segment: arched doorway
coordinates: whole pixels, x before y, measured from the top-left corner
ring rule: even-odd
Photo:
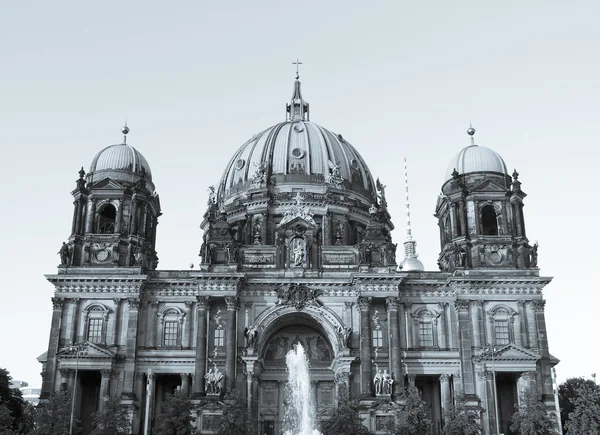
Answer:
[[[266,325],[262,339],[259,344],[259,353],[261,361],[258,388],[258,417],[260,422],[259,429],[261,434],[276,435],[282,430],[287,401],[287,376],[286,355],[295,345],[300,344],[304,347],[309,360],[310,379],[313,387],[311,393],[318,420],[331,414],[337,401],[333,369],[335,362],[337,342],[332,345],[327,329],[315,319],[314,313],[295,310],[280,315],[276,320]]]

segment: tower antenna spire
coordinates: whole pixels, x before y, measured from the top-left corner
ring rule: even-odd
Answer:
[[[407,159],[404,157],[404,167],[405,189],[405,201],[407,225],[406,235],[406,239],[404,243],[405,257],[400,266],[401,270],[406,272],[413,271],[423,271],[425,266],[417,259],[418,255],[416,252],[416,241],[413,239],[411,226],[410,215],[409,186],[408,182]]]
[[[474,129],[471,122],[471,118],[469,121],[469,128],[467,129],[467,133],[470,137],[471,145],[475,145],[474,136],[474,135],[476,132],[475,127]]]
[[[124,136],[123,137],[123,144],[126,144],[127,136],[127,135],[130,131],[129,127],[127,125],[127,119],[126,119],[125,123],[121,130]]]

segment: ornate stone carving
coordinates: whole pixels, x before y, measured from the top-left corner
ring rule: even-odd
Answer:
[[[398,299],[396,298],[395,298],[390,297],[386,298],[386,307],[388,311],[397,311],[398,309]]]
[[[104,369],[100,371],[102,378],[108,378],[108,379],[112,378],[114,374],[112,370],[108,369]]]
[[[317,226],[313,218],[313,213],[310,212],[308,207],[302,204],[305,198],[298,192],[294,198],[295,204],[289,208],[284,212],[284,216],[280,223],[278,224],[277,229],[283,226],[294,219],[298,217],[315,227]]]
[[[65,301],[64,298],[53,297],[51,299],[53,307],[53,309],[62,309],[63,306]]]
[[[197,296],[196,301],[197,299],[197,309],[208,309],[210,306],[210,298],[206,296]]]
[[[340,337],[342,344],[345,348],[349,348],[350,346],[350,339],[352,332],[353,332],[351,327],[347,326],[339,326],[338,329],[338,333]]]
[[[209,371],[204,376],[206,381],[205,386],[205,391],[207,395],[220,395],[223,391],[224,373],[219,371],[219,369],[214,362],[213,364],[213,368],[209,369]]]
[[[480,300],[471,300],[471,304],[476,308],[480,308],[484,306],[483,305],[484,301]]]
[[[481,381],[486,381],[492,378],[492,373],[487,371],[477,371],[476,374],[478,380]]]
[[[258,340],[258,328],[255,324],[245,328],[244,333],[244,334],[246,341],[246,347],[252,349],[254,349],[256,344]]]
[[[448,307],[449,303],[445,302],[441,302],[439,303],[438,304],[438,308],[441,310],[445,310],[446,307]]]
[[[369,310],[372,299],[371,297],[358,297],[357,300],[357,307],[358,307],[360,311],[364,311]]]
[[[458,311],[464,311],[469,309],[470,301],[468,300],[457,300],[454,302],[455,308]]]
[[[129,298],[128,301],[129,306],[130,310],[132,309],[136,310],[139,309],[140,303],[140,299]]]
[[[449,382],[450,378],[450,375],[445,373],[441,373],[443,374],[440,374],[440,382]]]
[[[224,298],[228,310],[237,310],[239,306],[239,298],[237,297],[231,297],[227,296]]]
[[[276,289],[278,299],[276,303],[278,305],[292,305],[296,307],[296,309],[300,310],[309,305],[315,305],[320,306],[323,304],[317,299],[320,294],[319,290],[311,289],[304,285],[289,284],[287,287]]]
[[[338,384],[342,383],[346,385],[349,383],[350,377],[350,373],[348,372],[339,372],[335,374],[335,380]]]
[[[531,303],[532,306],[534,311],[537,312],[543,312],[545,308],[546,302],[545,300],[532,300]]]

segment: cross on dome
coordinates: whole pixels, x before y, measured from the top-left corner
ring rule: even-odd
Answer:
[[[303,64],[304,63],[300,62],[298,58],[297,58],[295,62],[291,63],[295,65],[296,65],[296,80],[299,80],[299,65]]]

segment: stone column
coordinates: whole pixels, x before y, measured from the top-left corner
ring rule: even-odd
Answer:
[[[71,235],[72,235],[76,234],[77,216],[77,201],[75,201],[73,202],[74,208],[73,212],[72,225],[72,230]]]
[[[62,298],[53,297],[52,300],[53,309],[49,341],[47,358],[40,397],[42,399],[48,398],[55,388],[55,378],[57,370],[57,365],[56,354],[58,350],[60,336],[62,313],[63,315],[64,299]]]
[[[452,238],[458,237],[457,236],[459,232],[459,225],[457,221],[456,207],[456,203],[452,203],[451,206],[451,210],[450,217],[452,229]]]
[[[83,207],[82,200],[81,198],[78,198],[75,203],[76,211],[75,232],[77,235],[81,234],[82,230]]]
[[[252,356],[250,357],[242,357],[245,364],[245,370],[247,385],[247,407],[250,413],[251,412],[253,403],[253,399],[254,383],[256,381],[256,377],[254,373],[255,369],[255,364],[258,358],[257,356]]]
[[[100,411],[104,410],[105,404],[110,398],[110,392],[109,390],[110,386],[110,382],[112,375],[112,370],[101,370],[100,398],[99,405]]]
[[[533,310],[534,310],[539,352],[542,357],[540,361],[540,373],[542,392],[547,401],[551,401],[553,392],[552,378],[551,374],[550,357],[547,339],[547,334],[544,311],[546,302],[545,300],[535,300],[531,302]]]
[[[138,224],[137,213],[137,195],[134,193],[131,200],[132,205],[131,208],[131,216],[130,214],[131,222],[131,226],[129,230],[130,235],[136,235],[137,233]]]
[[[225,336],[225,349],[226,353],[225,370],[225,390],[228,392],[234,388],[235,374],[235,368],[237,356],[237,333],[237,319],[238,303],[239,301],[237,297],[225,297],[225,301],[227,306],[227,326]]]
[[[132,433],[137,434],[141,433],[140,429],[142,424],[141,418],[145,410],[141,408],[142,401],[145,393],[145,381],[144,383],[145,374],[142,372],[137,372],[135,376],[135,386],[134,388],[136,397],[138,398],[139,402],[138,401],[139,406],[134,414],[132,425]]]
[[[523,347],[522,335],[521,326],[520,316],[516,315],[517,316],[513,315],[510,318],[510,326],[512,326],[512,328],[514,335],[514,340],[516,345],[520,347]],[[515,317],[517,317],[516,321]]]
[[[388,314],[389,336],[390,362],[390,367],[391,375],[395,382],[396,391],[403,386],[404,377],[401,370],[400,351],[400,345],[399,336],[400,332],[398,318],[398,299],[389,297],[386,300],[386,305]]]
[[[399,330],[400,336],[399,334],[400,342],[400,348],[405,350],[409,346],[407,345],[406,330],[407,332],[406,325],[406,317],[405,304],[401,302],[398,306],[398,316],[399,324],[400,332]]]
[[[183,394],[187,397],[189,396],[190,384],[190,377],[189,373],[182,373],[180,374],[181,378],[181,390]]]
[[[267,213],[262,213],[261,216],[262,216],[261,233],[261,238],[263,246],[268,244],[268,234],[267,229],[268,231]]]
[[[459,339],[459,351],[461,362],[461,372],[464,395],[475,395],[475,386],[473,370],[471,332],[469,314],[469,310],[470,300],[455,300],[455,307],[458,317]]]
[[[444,303],[444,316],[446,323],[446,333],[447,347],[450,349],[454,349],[458,347],[454,339],[454,324],[451,317],[450,307],[450,303]]]
[[[196,352],[193,390],[193,396],[197,396],[204,395],[205,391],[205,380],[204,376],[206,371],[206,344],[207,322],[207,313],[209,306],[209,297],[197,296],[197,311],[196,319],[197,325]]]
[[[471,313],[473,332],[473,347],[478,348],[482,348],[482,329],[481,312],[481,308],[484,302],[476,300],[478,301],[471,301]]]
[[[465,205],[464,201],[459,201],[459,212],[460,218],[461,236],[465,237],[468,233],[466,214],[465,209]]]
[[[113,301],[115,305],[114,318],[114,331],[111,345],[118,346],[119,344],[119,335],[121,326],[120,323],[121,299],[115,298]]]
[[[518,318],[519,328],[520,326],[521,343],[523,347],[529,347],[527,333],[527,327],[525,309],[525,301],[521,300],[518,300],[517,303]]]
[[[456,373],[452,375],[453,377],[453,386],[454,392],[455,398],[464,394],[464,390],[462,381],[462,377],[460,373]]]
[[[193,320],[191,315],[193,307],[193,302],[189,301],[185,301],[185,305],[187,309],[185,315],[183,319],[182,330],[182,348],[189,348],[190,346],[191,338],[189,325]]]
[[[439,347],[442,349],[447,349],[451,346],[448,345],[448,334],[446,314],[446,309],[449,304],[445,302],[443,303],[437,303],[440,310],[440,317],[439,321],[440,329],[440,336]]]
[[[134,396],[134,377],[136,365],[137,343],[137,331],[138,313],[140,302],[140,300],[135,298],[131,298],[127,300],[129,305],[128,315],[128,319],[126,341],[126,348],[124,370],[123,395],[128,396]]]
[[[88,197],[87,210],[86,218],[85,223],[85,232],[86,234],[93,233],[94,231],[95,204],[96,201],[92,196]]]
[[[493,403],[489,403],[492,396],[493,392],[489,383],[493,375],[482,368],[476,372],[477,380],[477,393],[481,401],[481,406],[483,409],[483,416],[482,420],[483,430],[484,434],[491,434],[490,429],[491,427],[495,428],[495,422],[493,414],[495,415]],[[493,433],[497,432],[494,429]]]
[[[413,325],[411,313],[412,305],[411,303],[405,303],[404,305],[406,310],[405,313],[405,319],[404,319],[406,326],[406,332],[407,348],[411,349],[417,346],[413,340]]]
[[[149,302],[148,309],[148,327],[149,347],[153,348],[157,348],[157,340],[158,318],[158,301],[154,300]]]
[[[447,419],[447,413],[449,409],[452,404],[452,400],[450,386],[450,374],[440,374],[440,390],[442,410],[442,415],[445,422]]]
[[[407,375],[408,379],[408,383],[410,387],[415,387],[416,375],[414,374],[409,374]]]
[[[538,341],[536,323],[533,304],[535,301],[529,300],[525,306],[527,326],[528,337],[529,347],[532,349],[538,349]]]
[[[78,341],[77,331],[79,324],[79,312],[80,298],[74,298],[70,300],[71,310],[70,317],[71,327],[69,337],[69,341],[72,343],[77,343]]]
[[[118,201],[117,212],[115,226],[115,233],[120,234],[121,230],[122,223],[123,217],[123,208],[124,202],[122,199]]]
[[[360,340],[360,363],[361,375],[361,395],[369,397],[373,396],[372,379],[371,342],[371,320],[370,311],[371,297],[359,297],[357,301],[357,305],[360,312],[361,331]]]

